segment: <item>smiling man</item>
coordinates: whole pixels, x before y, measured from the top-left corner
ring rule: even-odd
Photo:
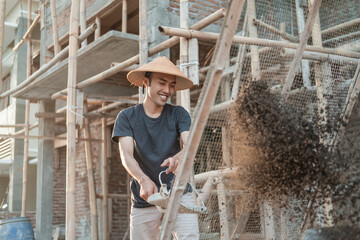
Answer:
[[[154,206],[149,204],[147,200],[151,195],[158,192],[160,187],[159,176],[160,172],[167,170],[162,176],[162,182],[167,183],[169,188],[174,177],[174,173],[180,164],[182,151],[180,145],[180,140],[186,145],[191,121],[190,114],[182,107],[166,103],[176,91],[192,87],[193,82],[185,76],[181,72],[167,57],[160,57],[130,73],[126,76],[133,85],[146,87],[146,96],[143,103],[123,110],[119,114],[115,123],[112,140],[119,144],[120,156],[124,167],[132,177],[131,181],[132,203],[130,219],[130,239],[135,240],[157,239],[163,214]],[[173,234],[175,239],[199,239],[198,223],[196,214],[178,214]],[[185,193],[182,198],[182,202],[193,202],[192,193]]]

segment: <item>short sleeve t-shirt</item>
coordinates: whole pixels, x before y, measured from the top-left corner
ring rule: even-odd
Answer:
[[[134,140],[134,157],[138,163],[143,172],[156,184],[159,189],[160,185],[159,178],[159,173],[168,167],[159,167],[164,160],[177,154],[180,150],[180,134],[184,131],[189,131],[191,120],[190,116],[184,107],[165,104],[160,116],[156,118],[150,118],[146,114],[142,104],[122,110],[118,115],[115,122],[112,138],[114,142],[118,143],[118,137],[125,136],[131,136]],[[134,207],[140,208],[152,206],[139,196],[140,186],[136,180],[132,178],[131,182],[132,202]],[[162,174],[162,182],[169,185],[175,175],[171,174]]]

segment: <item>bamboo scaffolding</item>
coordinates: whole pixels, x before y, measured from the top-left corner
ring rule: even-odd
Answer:
[[[295,37],[270,25],[262,21],[257,19],[253,19],[254,24],[257,25],[258,25],[280,36],[289,41],[294,42],[298,42],[298,38]]]
[[[304,59],[306,59],[316,61],[324,62],[328,61],[341,62],[349,63],[354,65],[358,63],[359,59],[355,58],[341,56],[328,54],[326,53],[321,53],[308,51],[304,51],[303,58]],[[295,56],[296,50],[287,48],[284,48],[280,50],[280,56],[287,58],[292,58]]]
[[[60,51],[58,55],[57,55],[46,64],[42,65],[38,70],[29,77],[14,88],[8,90],[0,95],[0,99],[8,96],[15,93],[19,94],[23,93],[28,90],[28,88],[32,86],[31,84],[35,84],[37,83],[36,79],[39,77],[58,62],[63,59],[65,58],[69,51],[69,46],[68,46],[61,51]],[[82,41],[85,39],[91,34],[93,33],[96,27],[96,24],[92,24],[94,25],[89,26],[85,32],[78,37],[78,41]]]
[[[180,69],[183,74],[187,77],[188,77],[188,69],[187,65],[188,63],[188,50],[189,46],[188,41],[185,37],[180,37]],[[180,0],[180,28],[188,29],[189,16],[188,9],[189,7],[188,0]],[[180,105],[183,107],[190,113],[190,91],[191,90],[187,89],[186,90],[182,90],[177,92],[176,94],[180,94]]]
[[[53,36],[54,50],[54,55],[56,56],[60,51],[59,39],[58,34],[57,22],[56,5],[56,1],[54,0],[50,0],[51,13],[52,23]]]
[[[2,91],[2,82],[3,84],[2,77],[2,66],[3,54],[4,36],[5,14],[6,16],[6,0],[0,0],[0,91]]]
[[[159,26],[159,31],[165,35],[176,36],[180,36],[188,38],[197,38],[200,40],[207,40],[216,41],[220,35],[218,33],[206,32],[199,32],[201,31],[183,29],[164,26]],[[233,43],[239,43],[244,44],[261,46],[277,48],[284,48],[297,49],[299,46],[299,44],[260,38],[256,38],[258,39],[247,37],[235,36],[233,39]],[[347,57],[360,59],[360,53],[344,50],[342,49],[326,48],[309,45],[304,48],[310,52],[316,52]]]
[[[122,26],[121,31],[125,33],[127,32],[127,0],[122,0]]]
[[[107,196],[107,198],[113,198],[111,199],[118,198],[127,198],[131,196],[130,194],[112,194],[108,193]],[[101,194],[96,194],[96,197],[102,199],[103,199],[104,196]]]
[[[66,137],[57,137],[39,136],[31,136],[33,135],[26,136],[22,135],[8,134],[0,134],[0,138],[8,138],[23,139],[27,139],[25,138],[31,139],[35,139],[52,140],[65,140],[68,138]],[[104,140],[100,139],[96,139],[78,138],[77,136],[76,140],[79,141],[88,141],[101,142]]]
[[[67,140],[66,171],[66,240],[75,240],[76,213],[75,208],[76,203],[75,199],[76,183],[76,135],[76,115],[71,111],[69,107],[76,106],[76,89],[77,67],[78,36],[79,20],[79,0],[72,0],[70,17],[69,38],[68,77],[67,90],[68,88],[67,109],[67,115],[66,119],[67,131]]]
[[[103,240],[107,240],[109,238],[108,219],[108,187],[107,160],[107,120],[104,116],[104,118],[102,118],[102,136],[103,140],[102,145],[102,196],[103,194],[102,203],[102,212],[103,236]],[[106,107],[104,102],[102,107]]]
[[[25,217],[26,215],[26,204],[27,194],[28,172],[28,163],[29,157],[28,159],[29,143],[29,138],[25,138],[24,141],[24,145],[23,166],[23,179],[22,194],[22,198],[21,217]],[[29,77],[32,73],[32,50],[31,35],[31,31],[28,35],[27,40],[27,77]],[[25,137],[29,135],[30,101],[28,98],[25,103]],[[28,3],[28,29],[30,29],[31,25],[31,12],[32,0],[28,0],[27,5]]]
[[[83,33],[86,29],[86,7],[85,0],[80,0],[80,32]],[[82,40],[81,46],[82,48],[86,46],[87,46],[87,40],[86,38],[83,42]],[[97,23],[96,21],[97,26],[100,26]],[[96,28],[99,29],[99,28],[100,27]]]
[[[229,3],[228,11],[223,22],[219,39],[217,42],[211,64],[211,68],[208,72],[206,80],[203,87],[202,95],[196,107],[195,112],[194,120],[190,130],[188,142],[185,146],[179,171],[175,180],[163,221],[160,232],[160,239],[165,240],[170,239],[172,230],[175,223],[176,217],[182,194],[189,177],[193,165],[193,161],[198,148],[203,131],[209,115],[211,105],[213,104],[219,85],[223,68],[229,55],[231,45],[245,0],[234,0]]]
[[[333,34],[335,32],[339,32],[341,30],[355,26],[358,26],[360,23],[360,18],[358,18],[353,20],[334,26],[321,31],[321,35],[325,36],[326,35]]]
[[[93,162],[92,155],[91,144],[88,140],[87,142],[86,140],[85,145],[86,164],[87,170],[88,183],[89,191],[90,211],[91,213],[91,227],[92,239],[97,240],[98,238],[98,228],[97,224],[98,224],[97,220],[98,218],[97,214],[96,193],[96,188],[93,169]],[[84,118],[84,137],[88,139],[92,138],[91,137],[89,120],[86,118]],[[88,113],[88,107],[87,102],[85,99],[84,108],[84,113]]]
[[[247,19],[248,27],[249,37],[257,39],[258,37],[257,30],[256,26],[252,20],[252,19],[256,19],[256,7],[255,0],[248,0],[247,3],[247,9],[248,21]],[[251,66],[252,80],[255,81],[260,79],[260,66],[259,51],[258,46],[252,45],[250,46],[251,54]]]
[[[96,31],[95,29],[95,34],[94,38],[96,41],[99,37],[100,39],[101,33],[101,20],[99,16],[96,16],[95,22],[97,26]]]
[[[31,25],[30,26],[27,31],[19,42],[13,49],[13,51],[17,51],[20,46],[26,41],[31,33],[35,27],[40,18],[40,14],[38,14],[35,18]]]
[[[139,102],[136,100],[121,100],[117,102],[115,102],[106,106],[100,108],[91,112],[92,113],[100,113],[106,111],[111,110],[120,106],[123,105],[128,104],[135,105]]]
[[[301,6],[300,5],[300,1],[302,0],[295,0],[296,16],[296,18],[298,26],[298,31],[301,39],[301,37],[304,31],[305,25],[305,21],[304,12]],[[301,62],[301,66],[302,70],[301,72],[303,79],[304,86],[309,88],[310,86],[311,88],[310,73],[310,68],[309,61],[303,59]]]
[[[318,15],[319,10],[322,0],[315,0],[314,3],[311,8],[307,18],[305,28],[301,37],[298,49],[293,60],[289,71],[281,94],[282,94],[282,102],[286,101],[288,97],[288,93],[292,86],[296,72],[299,66],[304,52],[307,44],[307,41],[309,37],[316,18]]]
[[[25,124],[2,124],[1,123],[0,128],[5,128],[20,127],[24,127],[27,125]]]
[[[148,61],[148,46],[147,25],[147,0],[140,0],[139,3],[139,25],[140,23],[139,30],[140,30],[139,37],[139,52],[140,50],[139,56],[139,60],[140,66],[141,66],[145,65]],[[143,87],[139,87],[138,91],[139,99],[139,103],[142,103],[145,97],[144,95],[144,91]]]
[[[101,81],[121,71],[126,68],[138,63],[139,63],[140,59],[140,54],[132,57],[122,62],[117,65],[110,68],[81,82],[77,84],[76,88],[81,89]],[[190,27],[189,29],[200,30],[222,18],[225,16],[225,9],[222,8],[204,18]],[[179,43],[180,39],[179,37],[173,37],[165,41],[152,48],[148,52],[148,57],[152,56],[164,50],[172,47]],[[66,94],[67,89],[65,89],[51,95],[51,99],[54,100],[60,97],[64,94]],[[0,97],[1,99],[1,94]]]

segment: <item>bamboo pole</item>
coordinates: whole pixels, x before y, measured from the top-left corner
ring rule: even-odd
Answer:
[[[92,238],[93,240],[97,240],[98,238],[97,213],[96,196],[96,191],[94,175],[93,168],[93,162],[92,155],[91,144],[88,140],[85,143],[85,153],[86,157],[87,175],[88,179],[89,195],[90,206],[91,218],[91,228]],[[88,118],[84,118],[84,137],[89,139],[91,138],[90,133],[90,126]],[[84,113],[88,113],[88,107],[87,102],[85,99],[84,106]]]
[[[86,29],[86,9],[85,0],[80,0],[80,30],[82,34]],[[82,40],[81,46],[82,48],[86,46],[87,46],[87,40],[86,38],[83,42]],[[98,24],[97,26],[99,26]],[[99,29],[98,27],[97,29]]]
[[[108,193],[107,196],[107,198],[112,198],[110,199],[119,198],[127,198],[131,196],[130,194],[118,194],[112,193],[114,194]],[[96,194],[96,197],[102,199],[104,198],[104,195],[100,194]]]
[[[160,233],[160,239],[165,240],[170,239],[172,230],[175,222],[181,197],[193,165],[193,161],[199,145],[202,134],[210,112],[210,107],[213,103],[218,89],[222,72],[229,54],[232,40],[235,33],[236,29],[245,0],[234,0],[229,3],[228,11],[223,22],[219,39],[217,42],[211,64],[211,68],[208,72],[206,80],[204,84],[201,99],[196,106],[194,120],[190,130],[188,142],[185,146],[179,171],[175,180],[166,211]]]
[[[103,232],[103,240],[107,240],[109,236],[108,221],[108,184],[107,165],[107,120],[104,116],[104,118],[102,118],[102,136],[103,140],[102,145],[102,196],[103,194],[102,203],[102,212]],[[102,107],[106,107],[104,102]]]
[[[22,200],[21,217],[25,217],[26,215],[26,204],[27,194],[28,172],[28,162],[29,138],[24,138],[24,146],[23,167],[23,177],[22,196]],[[29,35],[28,33],[27,42],[27,77],[29,77],[32,73],[32,52],[31,35],[31,31]],[[25,137],[29,136],[29,125],[30,105],[30,101],[28,98],[25,103]],[[27,5],[28,3],[28,29],[30,29],[31,25],[31,14],[32,0],[28,0]]]
[[[96,16],[95,22],[97,26],[97,27],[95,31],[95,39],[96,41],[99,37],[100,39],[101,33],[101,20],[99,16]]]
[[[52,140],[65,140],[68,138],[66,137],[57,137],[39,136],[34,136],[30,135],[28,136],[12,134],[0,134],[0,138],[6,138],[23,139],[35,139]],[[101,139],[94,139],[80,138],[76,137],[76,141],[87,141],[100,142],[104,141]]]
[[[139,25],[140,23],[139,30],[140,30],[139,37],[139,51],[140,49],[139,58],[140,66],[142,66],[146,64],[148,60],[148,46],[147,25],[147,0],[140,0],[139,3]],[[139,87],[139,93],[138,91],[139,97],[139,103],[142,103],[145,97],[143,91],[143,87]]]
[[[91,85],[101,81],[123,70],[124,69],[133,65],[139,63],[139,59],[140,55],[138,54],[106,70],[83,81],[77,84],[78,89],[84,88]],[[200,30],[222,18],[225,16],[225,9],[222,8],[191,26],[189,29]],[[172,47],[179,43],[180,39],[179,37],[173,37],[165,41],[152,48],[148,52],[148,56],[152,56],[162,51]],[[65,89],[51,95],[51,99],[54,100],[60,97],[64,94],[66,94],[67,89]],[[1,94],[0,97],[1,99]]]
[[[197,38],[200,40],[205,40],[210,41],[208,40],[216,41],[220,35],[218,33],[206,32],[199,32],[201,31],[183,29],[164,26],[159,26],[159,31],[165,35],[176,36],[180,36],[188,38]],[[270,47],[277,48],[283,48],[298,49],[299,44],[287,42],[278,41],[274,40],[258,38],[257,39],[248,37],[235,36],[233,39],[233,43],[237,43],[253,45]],[[325,48],[309,45],[304,48],[310,52],[316,52],[342,56],[360,59],[360,53],[352,51],[348,51],[343,49]],[[263,48],[258,51],[262,52],[260,51],[265,48]]]
[[[295,37],[289,34],[284,31],[282,31],[262,21],[257,19],[253,19],[254,24],[257,25],[261,26],[270,31],[280,36],[289,41],[294,42],[298,42],[298,39]]]
[[[127,0],[122,0],[122,26],[121,31],[125,33],[127,32]]]
[[[66,120],[67,130],[67,140],[66,173],[66,240],[75,240],[76,213],[75,207],[76,203],[75,199],[76,183],[76,123],[76,117],[69,107],[76,106],[76,88],[77,66],[78,37],[79,19],[79,0],[72,0],[70,18],[69,41],[68,81],[67,86],[68,91],[67,106],[67,116]]]
[[[249,37],[258,39],[257,29],[256,26],[252,20],[252,19],[256,19],[256,5],[255,0],[248,0],[247,2],[248,26]],[[251,52],[251,67],[252,79],[253,81],[260,80],[260,63],[258,46],[253,45],[252,44],[250,48]]]
[[[56,56],[60,51],[59,39],[58,34],[57,22],[56,5],[56,1],[54,0],[50,0],[51,11],[52,23],[53,36],[54,50],[54,55]]]
[[[6,0],[0,0],[0,91],[2,91],[2,82],[3,84],[2,77],[2,66],[3,54],[4,36],[5,14],[6,16]]]
[[[311,8],[306,22],[305,28],[301,37],[300,43],[299,44],[299,48],[298,48],[293,61],[290,67],[282,92],[282,101],[284,102],[286,101],[288,97],[288,93],[292,86],[296,72],[300,64],[301,58],[302,60],[303,53],[307,44],[307,41],[309,37],[317,15],[318,15],[319,10],[322,0],[315,0],[314,4]]]
[[[2,124],[1,123],[0,128],[9,128],[13,127],[17,128],[18,127],[24,127],[27,125],[25,124]]]
[[[296,14],[297,23],[298,27],[298,30],[300,38],[301,38],[302,35],[305,27],[305,23],[304,12],[301,6],[300,5],[300,0],[295,0]],[[311,87],[310,74],[310,68],[309,61],[307,60],[302,60],[301,62],[302,74],[303,82],[305,87]]]
[[[35,27],[40,18],[40,14],[38,14],[30,26],[27,31],[19,42],[13,49],[13,51],[17,51],[20,46],[24,43],[31,33]]]
[[[323,35],[327,35],[331,34],[335,32],[337,32],[346,28],[349,28],[354,26],[358,26],[360,23],[360,18],[358,18],[347,22],[343,23],[340,24],[329,28],[322,31],[321,34]]]
[[[188,49],[189,45],[187,39],[181,36],[180,41],[180,69],[183,74],[187,77],[188,77],[188,69],[187,65],[188,61]],[[188,18],[189,20],[188,10],[189,6],[188,5],[188,0],[180,0],[180,28],[188,29]],[[183,107],[190,113],[190,89],[180,91],[176,93],[181,95],[180,99],[181,105]]]
[[[226,201],[225,190],[225,185],[224,185],[222,177],[219,177],[217,180],[218,200],[219,213],[220,223],[220,239],[222,240],[226,240],[230,239],[229,225],[228,218]]]
[[[69,46],[68,46],[61,51],[60,51],[58,55],[57,55],[47,63],[43,65],[34,73],[28,78],[22,82],[14,88],[7,91],[1,94],[0,95],[0,99],[8,96],[15,93],[18,94],[24,93],[31,85],[29,84],[34,84],[38,83],[35,80],[39,77],[58,62],[59,61],[66,57],[69,51]],[[93,24],[82,34],[78,37],[78,40],[81,41],[88,37],[95,29],[97,24]]]

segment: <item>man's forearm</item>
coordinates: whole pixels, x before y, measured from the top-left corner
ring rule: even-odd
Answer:
[[[127,156],[121,156],[122,162],[122,164],[127,171],[136,181],[140,183],[144,181],[149,179],[149,177],[143,172],[138,163],[133,157]]]

